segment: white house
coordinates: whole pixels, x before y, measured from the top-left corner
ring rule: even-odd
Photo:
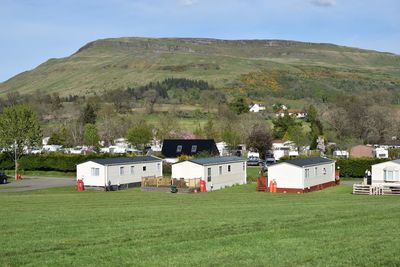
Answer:
[[[239,157],[232,156],[230,157],[221,157],[199,158],[176,163],[172,165],[172,178],[180,179],[181,178],[188,179],[199,178],[206,182],[206,190],[209,191],[220,189],[226,186],[231,186],[235,184],[247,184],[247,173],[245,160]]]
[[[333,156],[339,158],[349,158],[349,152],[345,150],[336,150],[334,151],[333,152]]]
[[[374,149],[373,152],[374,157],[379,158],[389,158],[389,154],[388,149],[382,147],[378,147]]]
[[[295,157],[299,155],[298,150],[297,152],[297,147],[294,142],[291,141],[275,140],[273,141],[272,142],[272,152],[274,156],[275,160],[278,160],[285,156]]]
[[[266,107],[264,105],[260,104],[254,104],[249,106],[249,111],[252,112],[257,113],[266,109]]]
[[[83,179],[85,186],[93,187],[118,186],[122,185],[131,186],[140,185],[142,177],[154,176],[157,177],[162,176],[162,160],[156,157],[150,156],[139,156],[135,157],[128,157],[106,158],[94,159],[77,165],[77,179]]]
[[[277,117],[284,117],[286,113],[290,116],[292,116],[296,118],[303,119],[307,117],[307,112],[305,110],[299,109],[286,109],[288,110],[280,109],[276,114]]]
[[[381,163],[375,164],[371,166],[372,171],[371,184],[375,186],[386,185],[395,185],[400,186],[400,159],[396,159],[398,160],[394,160]]]
[[[275,180],[277,188],[277,192],[302,193],[321,189],[335,185],[335,161],[322,157],[310,157],[310,158],[290,160],[288,161],[272,165],[268,167],[268,178],[267,185],[269,186],[270,181]]]

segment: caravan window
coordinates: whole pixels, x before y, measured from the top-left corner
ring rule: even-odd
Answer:
[[[192,153],[195,153],[197,150],[197,145],[192,145],[191,150]]]
[[[231,172],[231,165],[228,165],[228,172]]]
[[[210,182],[211,182],[211,168],[208,168],[207,171],[207,181]]]
[[[309,169],[305,169],[305,178],[309,178],[310,174]]]
[[[124,167],[120,167],[119,171],[120,169],[119,173],[120,175],[124,175]]]
[[[134,166],[131,166],[130,169],[130,174],[134,174]]]
[[[222,175],[222,166],[219,166],[219,175]]]
[[[178,153],[180,153],[182,150],[182,145],[178,145],[176,151]]]
[[[400,174],[399,176],[399,170],[384,170],[384,180],[390,182],[392,182],[399,181],[400,177],[399,178]]]
[[[99,176],[99,168],[91,168],[91,175],[94,176]]]

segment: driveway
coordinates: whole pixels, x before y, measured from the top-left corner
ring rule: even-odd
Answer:
[[[21,181],[14,181],[10,183],[6,184],[0,184],[0,192],[19,192],[31,190],[42,189],[56,187],[72,186],[75,185],[76,181],[74,178],[59,178],[39,177],[27,177]]]

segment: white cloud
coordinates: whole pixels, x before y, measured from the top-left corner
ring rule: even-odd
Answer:
[[[311,3],[312,4],[316,6],[323,7],[330,7],[336,5],[336,0],[312,0]]]
[[[198,3],[200,1],[198,0],[180,0],[181,5],[186,6],[191,6]]]

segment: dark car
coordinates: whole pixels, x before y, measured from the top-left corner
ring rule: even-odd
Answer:
[[[0,172],[0,184],[7,184],[8,180],[8,176],[3,173],[4,172]]]
[[[263,161],[256,157],[249,157],[247,161],[247,166],[259,166],[263,164]]]

